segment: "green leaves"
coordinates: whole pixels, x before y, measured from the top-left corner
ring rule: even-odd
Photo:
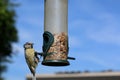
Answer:
[[[6,66],[4,63],[9,62],[11,61],[7,58],[10,57],[12,54],[12,44],[13,42],[17,42],[18,40],[17,29],[15,27],[15,20],[16,14],[14,10],[14,5],[12,2],[11,4],[9,0],[0,0],[0,80],[4,80],[3,79],[1,75],[5,70],[6,72],[7,67]]]

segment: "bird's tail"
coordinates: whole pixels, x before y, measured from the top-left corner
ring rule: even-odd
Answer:
[[[32,78],[32,80],[36,80],[36,78],[35,73]]]
[[[34,67],[29,67],[31,72],[33,75],[34,77],[36,72]]]

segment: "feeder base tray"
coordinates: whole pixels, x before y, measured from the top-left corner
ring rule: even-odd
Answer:
[[[49,66],[66,66],[70,65],[68,61],[66,60],[44,60],[43,62],[42,60],[42,65]]]

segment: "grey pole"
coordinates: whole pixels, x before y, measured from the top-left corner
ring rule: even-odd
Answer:
[[[45,0],[44,11],[44,31],[48,31],[52,33],[60,33],[62,30],[62,32],[66,32],[67,34],[68,30],[68,0]]]

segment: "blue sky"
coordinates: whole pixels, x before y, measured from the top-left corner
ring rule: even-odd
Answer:
[[[74,61],[70,61],[71,66],[63,67],[50,67],[44,66],[40,64],[39,65],[36,70],[38,74],[45,74],[52,73],[60,71],[83,71],[87,70],[92,71],[99,71],[111,69],[116,70],[120,70],[120,57],[119,59],[120,53],[120,4],[120,0],[69,0],[68,18],[69,44],[70,49],[69,52],[69,56],[73,56],[77,59]],[[13,56],[13,59],[14,63],[10,64],[6,64],[10,67],[8,67],[8,72],[4,74],[6,76],[6,80],[25,80],[25,76],[30,73],[30,72],[26,64],[24,57],[24,53],[23,44],[28,41],[33,42],[35,50],[41,52],[42,50],[43,39],[42,38],[44,23],[44,0],[12,0],[21,4],[20,6],[16,8],[17,15],[16,22],[17,30],[18,28],[19,42],[14,44],[13,43],[14,49],[14,51],[18,53],[18,54]]]

